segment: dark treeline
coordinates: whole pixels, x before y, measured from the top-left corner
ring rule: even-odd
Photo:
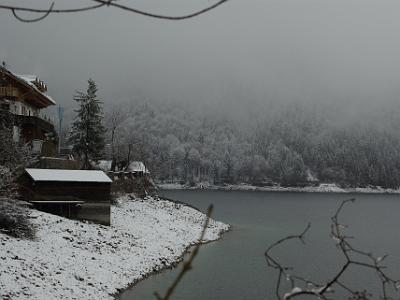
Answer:
[[[335,183],[349,187],[373,185],[397,189],[400,185],[400,153],[399,124],[396,111],[373,113],[348,117],[341,117],[346,111],[339,108],[333,109],[327,105],[323,106],[291,104],[277,106],[272,105],[251,114],[244,120],[210,108],[197,109],[170,102],[161,104],[148,101],[130,102],[130,110],[122,105],[112,110],[107,117],[109,132],[114,132],[111,137],[114,156],[120,166],[131,160],[143,160],[157,181],[193,183],[206,181],[210,183],[245,183],[266,185],[278,183],[282,185],[303,185],[318,181]],[[378,124],[375,119],[381,120]]]

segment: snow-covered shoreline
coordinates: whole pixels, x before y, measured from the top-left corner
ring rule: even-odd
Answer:
[[[174,265],[179,261],[190,246],[197,243],[206,216],[194,209],[181,204],[151,198],[130,200],[128,196],[120,198],[120,205],[112,208],[112,223],[110,227],[71,220],[37,211],[31,211],[32,220],[37,228],[37,237],[35,241],[16,239],[0,233],[0,298],[7,299],[111,299],[121,290],[146,277],[150,274]],[[229,229],[228,225],[211,220],[203,242],[209,242],[219,239],[221,234]]]
[[[323,183],[317,186],[294,187],[272,186],[268,186],[262,187],[245,184],[229,185],[222,185],[224,186],[205,184],[199,184],[195,186],[190,186],[173,183],[174,184],[168,184],[162,183],[157,185],[159,189],[164,190],[208,190],[231,191],[254,191],[277,192],[288,192],[311,193],[353,193],[376,194],[400,194],[400,189],[395,190],[393,189],[385,189],[381,187],[368,187],[364,188],[360,187],[356,188],[342,188],[334,184],[325,184]]]

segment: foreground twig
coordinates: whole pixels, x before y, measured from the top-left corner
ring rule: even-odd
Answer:
[[[45,9],[41,8],[31,8],[22,6],[8,5],[4,5],[0,4],[0,10],[7,10],[11,11],[14,17],[18,20],[22,22],[37,22],[43,20],[51,14],[68,13],[74,13],[87,11],[97,9],[106,5],[102,3],[94,5],[83,7],[74,8],[68,9],[54,9],[55,2],[52,2],[49,7]],[[35,14],[41,14],[43,15],[32,19],[24,18],[17,14],[19,12],[27,12]]]
[[[192,269],[192,264],[196,255],[197,255],[205,234],[206,230],[207,229],[212,212],[213,207],[214,206],[210,205],[207,210],[207,214],[205,222],[204,222],[201,234],[197,244],[191,254],[188,260],[184,263],[182,268],[175,280],[172,284],[168,289],[164,297],[160,296],[160,294],[156,292],[154,294],[158,300],[166,300],[170,299],[171,296],[178,285],[186,273]]]
[[[214,9],[230,0],[220,0],[215,3],[195,12],[184,15],[178,16],[173,16],[158,14],[153,13],[137,9],[131,6],[125,5],[119,3],[114,0],[90,0],[98,4],[90,6],[76,8],[66,9],[54,9],[55,2],[52,2],[48,8],[32,8],[23,6],[13,5],[6,5],[0,4],[0,10],[6,10],[10,11],[16,19],[22,22],[36,22],[40,21],[44,19],[51,14],[66,13],[73,13],[80,12],[97,9],[104,6],[111,6],[132,13],[142,15],[148,17],[159,19],[170,20],[183,20],[192,18],[198,16]],[[19,12],[29,12],[35,14],[44,14],[41,16],[30,19],[24,18],[17,14]]]
[[[214,9],[230,0],[220,0],[214,4],[193,13],[188,14],[179,16],[170,16],[152,13],[136,9],[132,7],[118,3],[118,2],[106,0],[91,0],[101,4],[106,4],[126,11],[142,15],[148,17],[159,19],[170,20],[180,20],[189,19],[198,16]]]
[[[336,243],[337,247],[344,257],[345,261],[338,272],[333,275],[331,279],[324,283],[317,283],[304,277],[290,274],[291,267],[283,266],[277,259],[272,256],[271,251],[280,244],[292,239],[298,239],[304,243],[304,237],[310,227],[310,223],[301,234],[288,236],[274,243],[265,251],[265,255],[268,266],[278,270],[278,276],[275,291],[276,296],[278,300],[282,299],[287,300],[303,295],[309,295],[321,299],[328,299],[327,294],[332,293],[336,288],[341,289],[351,297],[348,299],[359,300],[364,300],[371,299],[372,295],[365,290],[359,291],[353,289],[340,279],[351,266],[358,266],[375,272],[381,284],[381,292],[380,299],[387,300],[392,299],[389,294],[388,287],[391,286],[397,291],[399,286],[399,282],[390,278],[384,271],[385,267],[382,263],[387,256],[375,257],[370,253],[354,248],[349,241],[353,237],[345,235],[343,231],[348,227],[340,223],[338,219],[343,207],[350,202],[354,202],[355,199],[349,199],[343,201],[331,219],[331,237]],[[291,284],[291,291],[281,295],[282,283],[284,278],[288,279]]]

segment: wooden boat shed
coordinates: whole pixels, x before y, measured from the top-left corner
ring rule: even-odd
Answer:
[[[31,203],[40,210],[74,219],[87,220],[102,224],[109,225],[110,221],[111,180],[103,171],[93,170],[75,170],[53,169],[41,169],[27,168],[21,179],[21,193],[26,201]]]

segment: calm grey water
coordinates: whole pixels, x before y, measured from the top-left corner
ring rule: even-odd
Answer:
[[[340,268],[342,259],[329,235],[330,218],[342,200],[352,197],[357,198],[356,202],[347,206],[342,216],[342,221],[350,226],[348,232],[356,237],[354,245],[378,255],[390,254],[387,263],[391,266],[389,273],[400,279],[400,195],[353,195],[314,193],[231,192],[211,191],[164,191],[164,195],[196,206],[204,211],[210,203],[214,204],[214,218],[232,225],[232,231],[225,234],[221,240],[202,246],[194,264],[194,269],[186,275],[173,297],[176,300],[232,299],[245,300],[275,299],[274,292],[276,273],[267,267],[263,255],[266,247],[278,239],[290,234],[300,233],[310,221],[313,225],[304,246],[297,242],[292,242],[281,247],[274,252],[280,261],[295,267],[295,273],[311,277],[316,280],[327,279]],[[163,293],[177,275],[178,269],[164,271],[141,282],[123,293],[120,299],[154,300],[153,291]],[[366,287],[376,296],[380,296],[375,274],[360,268],[353,268],[345,279],[354,288]],[[334,299],[348,299],[338,291]]]

